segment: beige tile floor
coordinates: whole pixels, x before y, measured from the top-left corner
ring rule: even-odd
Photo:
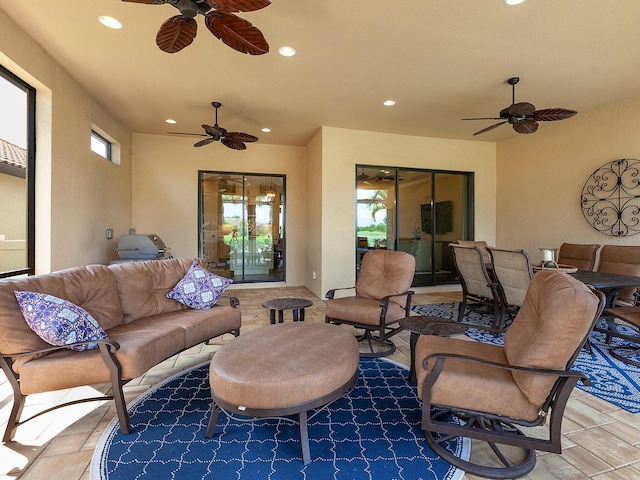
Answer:
[[[575,388],[565,413],[563,428],[563,455],[540,453],[535,469],[525,478],[536,479],[579,479],[616,480],[640,479],[640,415],[634,415]],[[62,409],[42,416],[20,427],[14,441],[0,447],[0,480],[14,479],[29,480],[88,480],[91,456],[102,433],[116,413],[110,402],[92,402]],[[313,301],[314,305],[306,310],[306,321],[324,322],[324,303],[305,288],[289,288],[235,289],[230,292],[239,298],[243,316],[242,332],[260,328],[269,322],[268,311],[260,305],[266,300],[281,297],[304,297]],[[218,347],[231,339],[232,335],[226,335],[210,345],[199,345],[171,358],[154,368],[145,375],[130,382],[125,388],[127,401],[131,401],[151,386],[184,368],[198,364],[209,359]],[[60,392],[31,396],[28,407],[41,407],[61,398],[66,399],[84,395],[92,389],[88,387]],[[0,372],[0,421],[4,421],[0,428],[4,431],[12,400],[9,386],[4,375]],[[427,293],[415,295],[414,304],[436,303],[459,300],[459,293]],[[408,333],[404,332],[394,338],[399,350],[391,358],[407,366],[409,360]],[[472,457],[479,457],[484,454],[479,445],[472,448]],[[290,316],[285,315],[285,321],[290,321]],[[468,479],[477,478],[469,475]]]

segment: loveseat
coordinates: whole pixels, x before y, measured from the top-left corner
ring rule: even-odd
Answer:
[[[130,432],[130,424],[124,401],[122,388],[128,381],[141,375],[157,364],[186,349],[225,333],[240,334],[241,316],[236,297],[222,297],[210,308],[192,309],[173,299],[166,296],[186,274],[205,263],[191,259],[168,259],[106,265],[92,265],[68,269],[52,273],[0,281],[0,363],[13,389],[14,402],[3,440],[10,441],[21,423],[20,418],[27,395],[81,386],[111,383],[112,396],[89,398],[82,401],[114,399],[121,430],[125,434]],[[65,300],[87,312],[99,325],[108,338],[92,342],[86,341],[70,346],[76,348],[97,344],[97,348],[77,352],[66,346],[53,346],[42,339],[26,322],[15,292],[39,292]]]

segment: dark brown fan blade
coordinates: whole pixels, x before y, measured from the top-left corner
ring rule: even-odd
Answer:
[[[513,128],[517,133],[524,134],[528,134],[535,133],[537,130],[539,125],[536,120],[528,119],[518,123],[513,124]]]
[[[123,0],[121,1],[133,3],[152,4],[161,4],[168,3],[168,0]]]
[[[207,137],[210,135],[204,134],[191,133],[177,132],[166,132],[168,134],[177,135],[194,136],[203,137]]]
[[[548,109],[544,109],[538,110],[534,112],[531,118],[538,121],[554,121],[561,120],[572,117],[577,114],[577,111],[560,108],[552,108]]]
[[[503,121],[490,126],[478,131],[473,134],[474,136],[477,135],[484,133],[493,129],[503,124],[507,123],[507,121]]]
[[[195,143],[194,146],[195,147],[200,147],[211,143],[215,141],[215,139],[211,137],[204,139]]]
[[[261,32],[249,22],[232,14],[228,14],[216,12],[206,16],[205,23],[214,36],[221,40],[230,47],[242,53],[247,53],[251,55],[260,55],[269,52],[269,46]]]
[[[525,102],[521,102],[513,104],[503,111],[506,111],[510,115],[525,116],[529,116],[533,114],[535,110],[535,106],[529,103]],[[502,117],[502,111],[501,114]]]
[[[246,149],[246,145],[242,142],[237,140],[230,139],[225,137],[221,141],[224,145],[232,149],[237,150],[242,150]]]
[[[168,53],[176,53],[192,43],[197,33],[197,23],[193,18],[189,18],[178,15],[170,18],[161,25],[156,37],[156,43],[160,49]]]
[[[501,117],[478,117],[476,118],[464,118],[460,120],[500,120],[504,119]]]
[[[239,132],[227,132],[225,136],[225,138],[232,140],[243,142],[254,142],[258,141],[258,137],[251,135],[247,133]]]
[[[220,12],[246,12],[258,10],[266,7],[271,4],[271,0],[216,0],[215,2],[212,0],[206,0],[208,4],[215,8]]]

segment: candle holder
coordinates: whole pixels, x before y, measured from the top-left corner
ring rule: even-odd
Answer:
[[[554,264],[557,260],[558,249],[556,248],[540,248],[540,255],[541,265],[542,265],[547,262],[554,262]]]

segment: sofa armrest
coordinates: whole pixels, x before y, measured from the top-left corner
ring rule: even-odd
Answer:
[[[102,340],[90,340],[81,342],[77,342],[63,346],[53,346],[42,349],[31,351],[16,353],[7,354],[3,353],[0,356],[9,359],[13,357],[29,356],[42,354],[60,350],[64,350],[69,349],[70,346],[77,346],[98,343],[98,345],[103,344],[108,348],[110,352],[115,352],[121,347],[117,342],[109,339],[104,339]]]

